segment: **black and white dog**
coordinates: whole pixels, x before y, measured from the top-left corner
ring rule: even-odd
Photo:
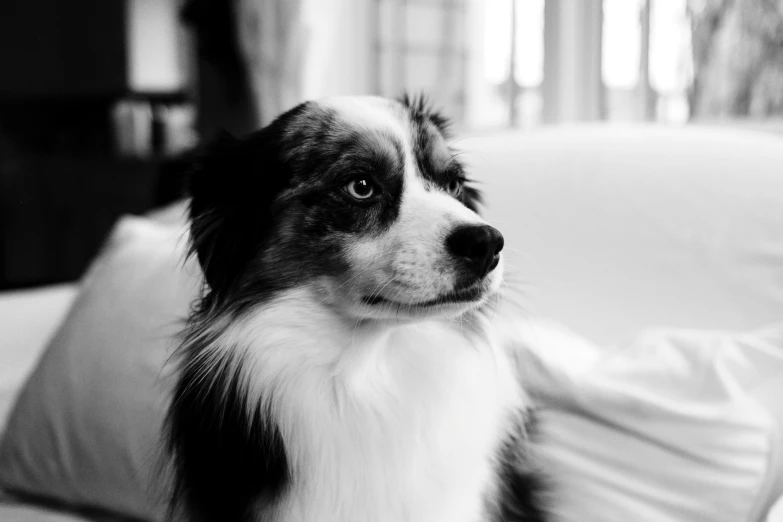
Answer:
[[[526,400],[515,367],[513,354],[494,338],[490,313],[501,284],[503,236],[476,214],[479,196],[446,139],[447,121],[418,98],[396,101],[379,98],[349,97],[304,103],[284,114],[267,127],[242,139],[225,138],[206,152],[195,167],[191,182],[191,242],[209,284],[186,329],[166,430],[176,479],[172,514],[190,521],[359,522],[475,522],[544,520],[538,479],[526,456]]]

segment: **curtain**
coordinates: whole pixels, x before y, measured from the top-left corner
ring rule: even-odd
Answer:
[[[302,101],[303,92],[302,83],[303,56],[306,44],[306,32],[301,21],[301,0],[186,0],[182,12],[183,19],[195,32],[197,44],[197,69],[199,132],[203,138],[208,138],[221,130],[227,130],[236,134],[244,134],[265,125],[281,112]]]
[[[693,41],[695,80],[691,95],[692,113],[697,118],[725,118],[748,117],[761,118],[783,115],[783,0],[689,0]]]
[[[240,55],[246,65],[246,72],[257,125],[266,125],[280,113],[303,101],[303,64],[307,41],[307,35],[302,20],[302,0],[237,0],[235,13]]]

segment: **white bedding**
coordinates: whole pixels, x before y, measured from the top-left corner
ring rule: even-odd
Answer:
[[[0,490],[0,522],[131,522],[130,519],[108,515],[81,515],[72,511],[66,511],[35,504],[31,503],[20,502],[8,496]]]
[[[0,436],[4,430],[5,423],[17,391],[30,373],[49,339],[65,315],[77,293],[77,286],[73,284],[63,284],[31,290],[4,292],[0,293]]]
[[[90,519],[51,510],[30,505],[21,505],[17,504],[11,505],[6,505],[2,503],[2,499],[0,499],[0,521],[5,522],[93,522]]]
[[[32,370],[51,336],[67,312],[77,293],[77,286],[73,284],[64,284],[37,289],[0,293],[0,436],[3,432],[7,417],[14,402],[17,392]],[[18,503],[0,489],[0,522],[83,522],[89,519],[63,513],[34,505]]]

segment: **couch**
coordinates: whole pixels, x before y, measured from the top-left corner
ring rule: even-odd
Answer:
[[[783,137],[732,128],[590,125],[544,129],[537,132],[463,136],[458,142],[471,173],[482,185],[486,202],[485,217],[506,236],[507,289],[520,304],[521,337],[538,346],[529,377],[546,401],[546,386],[569,388],[571,409],[544,415],[544,432],[555,442],[544,448],[545,462],[570,477],[561,487],[582,491],[569,497],[572,503],[593,494],[593,503],[607,515],[583,520],[700,520],[705,518],[667,518],[666,513],[714,513],[714,520],[783,521],[783,501],[772,507],[783,492],[783,462],[777,428],[782,425],[783,341],[779,326],[783,318]],[[119,223],[100,257],[81,282],[0,294],[0,432],[5,438],[0,447],[0,520],[48,522],[78,520],[159,519],[162,512],[156,484],[154,433],[165,404],[166,357],[199,281],[196,267],[169,261],[182,253],[182,206],[151,216],[128,218]],[[655,493],[656,504],[674,506],[669,512],[642,504],[632,487],[625,492],[622,473],[589,490],[574,482],[589,475],[569,471],[573,458],[604,436],[575,420],[573,410],[588,411],[601,402],[605,424],[647,426],[644,431],[623,430],[673,449],[696,432],[685,421],[693,411],[706,454],[687,453],[699,472],[688,477],[691,497],[678,495],[689,488],[675,483],[688,473],[655,470],[656,454],[643,455],[619,449],[610,454],[614,471],[641,459],[657,477],[646,491],[672,480],[673,490]],[[728,424],[734,426],[725,447],[709,437]],[[722,483],[716,460],[738,480]],[[678,404],[697,405],[672,419]],[[576,446],[569,429],[584,437]],[[659,409],[669,416],[651,423]],[[732,452],[742,440],[742,459]],[[145,373],[147,380],[136,382],[134,372]],[[613,397],[614,390],[625,390],[621,401]],[[135,438],[146,437],[143,452]]]

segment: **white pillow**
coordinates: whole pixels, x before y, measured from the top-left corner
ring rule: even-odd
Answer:
[[[199,270],[188,263],[183,271],[182,258],[186,246],[182,228],[161,226],[143,218],[124,218],[116,227],[103,253],[88,272],[78,299],[20,395],[0,446],[0,485],[8,490],[52,499],[72,505],[96,507],[145,519],[162,520],[163,508],[149,488],[156,469],[159,447],[159,431],[165,408],[167,382],[161,374],[172,345],[172,339],[182,325],[200,283]]]
[[[541,405],[537,440],[545,466],[555,484],[555,504],[563,522],[691,521],[702,520],[713,522],[761,521],[783,488],[783,403],[783,324],[750,333],[686,330],[651,330],[617,350],[599,349],[582,340],[534,323],[520,334],[532,348],[524,362],[526,382]],[[562,346],[580,347],[589,354],[577,364],[567,361],[569,351]]]

